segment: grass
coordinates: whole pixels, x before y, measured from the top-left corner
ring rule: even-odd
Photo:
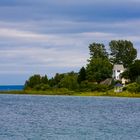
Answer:
[[[1,91],[0,93],[3,94],[18,94],[25,95],[23,94],[30,95],[58,95],[73,96],[104,96],[119,97],[138,97],[136,98],[140,97],[140,93],[132,93],[127,91],[119,92],[121,93],[116,93],[112,90],[105,92],[95,92],[97,91],[93,92],[78,92],[66,90],[62,91],[64,90],[53,89],[55,90],[41,91],[26,90],[20,91]]]
[[[107,92],[85,92],[77,93],[74,95],[79,96],[104,96],[117,97],[138,97],[136,98],[140,97],[140,93],[135,93],[125,92],[127,91],[124,92],[116,93],[113,91],[109,91]]]
[[[71,91],[67,91],[63,90],[65,91],[59,90],[52,90],[44,91],[30,90],[19,90],[21,91],[15,90],[16,91],[12,90],[14,91],[0,91],[0,94],[19,94],[34,95],[71,95],[75,92]]]

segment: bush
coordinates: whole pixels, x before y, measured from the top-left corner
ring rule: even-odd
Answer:
[[[139,84],[135,82],[136,83],[132,83],[126,86],[126,90],[130,92],[135,92],[136,93],[140,92],[140,84]]]
[[[110,90],[110,86],[106,85],[97,84],[92,82],[84,81],[85,82],[81,82],[80,87],[80,89],[78,90],[83,91],[93,91],[104,92],[108,90],[109,88]]]
[[[50,86],[47,84],[40,84],[36,85],[33,89],[40,91],[38,90],[43,91],[50,89]]]
[[[136,83],[140,85],[140,77],[139,75],[136,79]]]
[[[110,88],[110,86],[106,85],[100,85],[99,83],[97,90],[97,91],[101,92],[105,92],[109,90]]]

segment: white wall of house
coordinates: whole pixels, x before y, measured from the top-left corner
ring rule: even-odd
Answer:
[[[114,78],[114,80],[120,80],[124,86],[125,84],[125,83],[129,81],[130,80],[119,77],[121,76],[121,72],[122,74],[125,70],[123,66],[124,65],[114,65],[113,69],[113,73],[112,78]]]
[[[123,70],[113,70],[113,78],[116,80],[121,80],[120,74],[124,72]]]
[[[121,80],[120,74],[124,72],[125,69],[124,69],[123,65],[114,65],[113,69],[113,73],[112,77],[116,80]]]

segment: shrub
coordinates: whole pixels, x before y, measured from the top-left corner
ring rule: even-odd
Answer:
[[[104,92],[108,90],[109,88],[110,90],[110,86],[106,85],[97,84],[92,82],[84,81],[85,82],[81,82],[80,87],[80,91],[95,91]]]
[[[40,91],[38,90],[44,91],[50,89],[50,86],[47,84],[40,84],[36,85],[33,89],[36,90]]]
[[[140,92],[140,84],[139,84],[135,82],[136,83],[132,83],[126,86],[126,90],[130,91],[128,92],[133,92],[137,93]]]
[[[140,85],[140,77],[139,75],[136,79],[136,83]]]

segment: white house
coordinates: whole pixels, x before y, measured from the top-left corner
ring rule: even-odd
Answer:
[[[112,77],[116,80],[121,80],[120,74],[124,72],[125,69],[124,69],[123,65],[117,64],[116,63],[113,67],[113,73]]]
[[[126,81],[129,81],[123,78],[121,78],[121,72],[122,74],[125,70],[124,66],[120,64],[115,64],[113,67],[113,73],[112,78],[113,76],[114,80],[119,80],[123,82],[121,83],[125,85]]]

